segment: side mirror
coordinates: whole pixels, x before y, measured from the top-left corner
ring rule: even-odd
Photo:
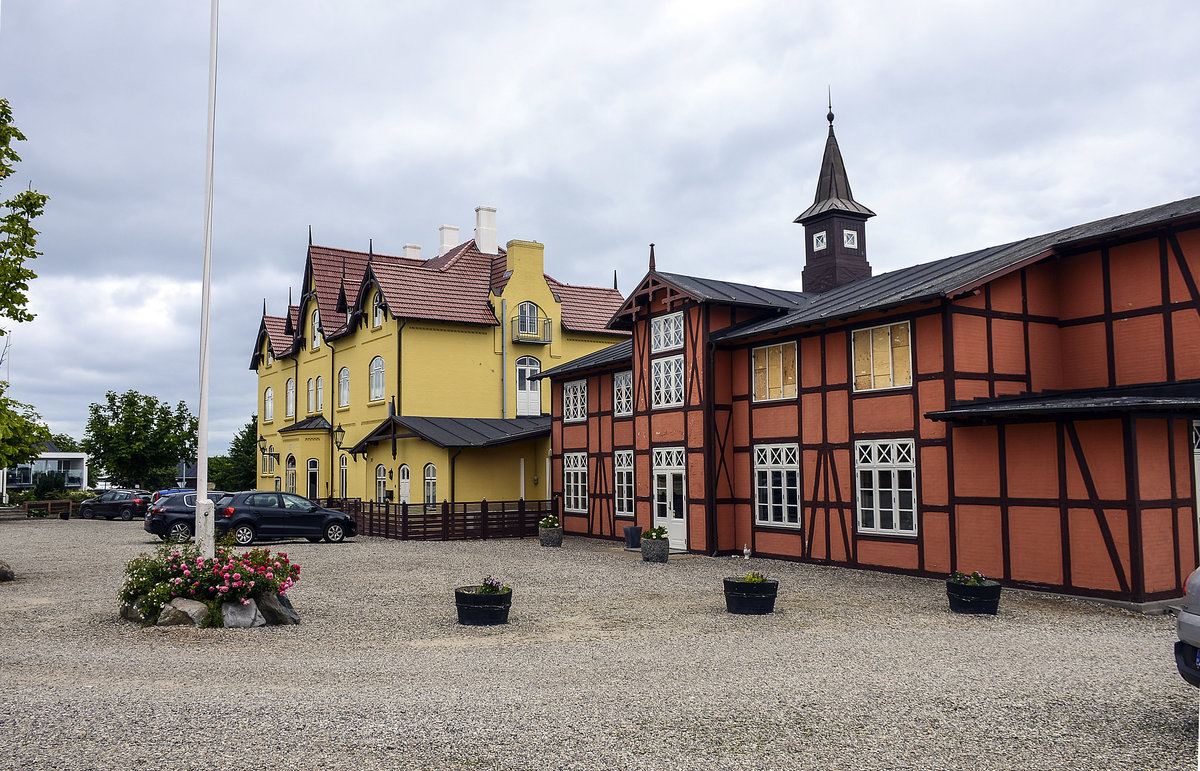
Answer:
[[[311,513],[312,512],[316,512],[319,508],[320,507],[314,504],[309,507],[308,511]]]

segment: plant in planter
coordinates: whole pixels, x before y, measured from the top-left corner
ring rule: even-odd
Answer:
[[[730,577],[723,579],[727,611],[734,614],[759,615],[772,613],[777,595],[778,581],[766,578],[764,574],[757,572],[751,572],[742,577]]]
[[[542,547],[561,547],[563,538],[563,528],[557,515],[552,514],[539,521],[538,526],[539,540]]]
[[[643,532],[641,538],[641,555],[643,561],[663,563],[667,562],[669,551],[669,542],[666,527],[658,526]]]
[[[1002,587],[998,581],[986,578],[982,573],[975,571],[969,574],[956,571],[946,579],[946,590],[950,608],[953,612],[969,614],[997,614]]]
[[[494,625],[507,623],[512,597],[512,588],[504,584],[489,574],[480,585],[455,588],[455,598],[458,617],[458,623],[465,625]]]

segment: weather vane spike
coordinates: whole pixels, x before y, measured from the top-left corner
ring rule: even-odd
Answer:
[[[828,108],[827,119],[832,127],[834,119],[834,115],[832,111],[831,96],[831,86],[827,86],[828,92],[827,91],[828,101]]]
[[[652,272],[656,270],[655,259],[655,244],[650,242],[649,266],[649,270]]]
[[[308,227],[308,243],[311,247],[313,243],[312,232],[312,228],[311,223]]]

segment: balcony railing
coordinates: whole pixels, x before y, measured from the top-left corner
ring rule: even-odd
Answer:
[[[549,344],[552,339],[552,319],[545,317],[514,316],[511,320],[512,338],[513,342],[518,342],[540,344]]]

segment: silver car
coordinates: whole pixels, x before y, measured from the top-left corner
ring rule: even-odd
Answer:
[[[1179,639],[1175,644],[1175,656],[1178,671],[1185,681],[1200,688],[1200,567],[1188,577],[1185,586],[1185,595],[1177,620],[1177,632]]]

